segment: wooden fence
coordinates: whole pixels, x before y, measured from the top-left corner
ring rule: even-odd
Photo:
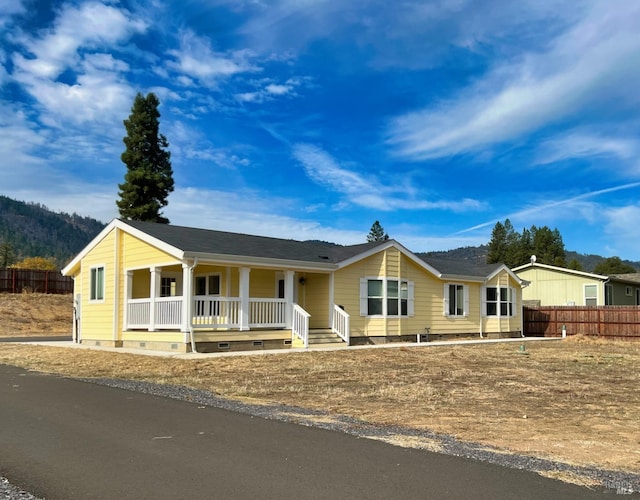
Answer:
[[[19,293],[26,291],[42,293],[57,294],[73,293],[73,278],[64,276],[58,271],[50,271],[23,269],[6,268],[0,270],[0,292]]]
[[[526,336],[558,337],[562,335],[562,330],[564,325],[568,336],[579,334],[613,339],[634,340],[640,340],[640,306],[541,306],[537,307],[524,307],[524,331]]]

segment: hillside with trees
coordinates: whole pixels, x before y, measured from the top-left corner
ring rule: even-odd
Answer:
[[[19,201],[0,195],[0,256],[4,260],[3,264],[13,265],[27,258],[40,257],[53,260],[58,268],[62,267],[97,235],[104,228],[105,224],[89,217],[84,217],[77,214],[57,213],[50,210],[44,205]]]

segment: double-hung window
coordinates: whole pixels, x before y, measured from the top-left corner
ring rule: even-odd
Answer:
[[[104,300],[104,291],[105,287],[104,278],[104,266],[98,266],[90,269],[90,300],[95,301],[99,301]]]
[[[444,315],[451,317],[465,317],[469,315],[469,287],[465,285],[453,283],[448,283],[444,285]]]
[[[391,278],[363,278],[361,281],[361,315],[366,316],[413,316],[413,282],[406,280]]]
[[[484,306],[484,311],[486,316],[492,316],[511,317],[515,315],[515,304],[516,296],[515,289],[508,287],[485,287]]]

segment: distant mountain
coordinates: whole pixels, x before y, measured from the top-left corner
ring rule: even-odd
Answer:
[[[92,218],[79,215],[53,212],[44,205],[19,201],[0,195],[0,244],[7,242],[12,246],[18,260],[28,257],[53,257],[61,268],[78,253],[104,228],[105,224]],[[461,260],[480,265],[486,264],[488,245],[481,245],[458,248],[447,251],[424,252],[416,254],[420,257],[429,257],[459,261]],[[581,264],[584,271],[591,273],[597,264],[606,259],[602,256],[589,254],[581,254],[574,251],[566,251],[566,261],[571,262],[574,258]],[[640,270],[640,262],[622,261]],[[336,245],[327,241],[314,240],[315,242],[330,245]]]
[[[447,251],[428,252],[417,254],[421,257],[435,257],[439,259],[447,259],[459,261],[464,260],[478,264],[486,264],[486,259],[488,252],[488,245],[482,245],[480,246],[459,248]],[[565,260],[568,263],[575,259],[579,262],[584,272],[592,272],[595,267],[601,262],[605,260],[605,257],[591,254],[581,254],[574,251],[565,251]],[[640,270],[640,262],[636,261],[623,260],[623,262],[632,266]]]
[[[19,201],[0,195],[0,243],[9,243],[16,255],[16,261],[28,257],[53,257],[60,268],[87,245],[106,225],[102,222],[75,214],[57,213],[50,210],[44,205]]]

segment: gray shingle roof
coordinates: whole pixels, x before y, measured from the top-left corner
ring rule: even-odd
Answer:
[[[420,258],[432,267],[436,269],[444,275],[452,275],[473,277],[486,278],[503,264],[481,264],[468,260],[458,260],[437,258],[429,257],[419,254]]]
[[[129,220],[120,220],[126,224],[187,253],[216,254],[277,259],[316,263],[331,263],[335,264],[341,262],[382,244],[382,242],[345,246],[322,242],[310,241],[300,241],[257,236],[220,231]]]

